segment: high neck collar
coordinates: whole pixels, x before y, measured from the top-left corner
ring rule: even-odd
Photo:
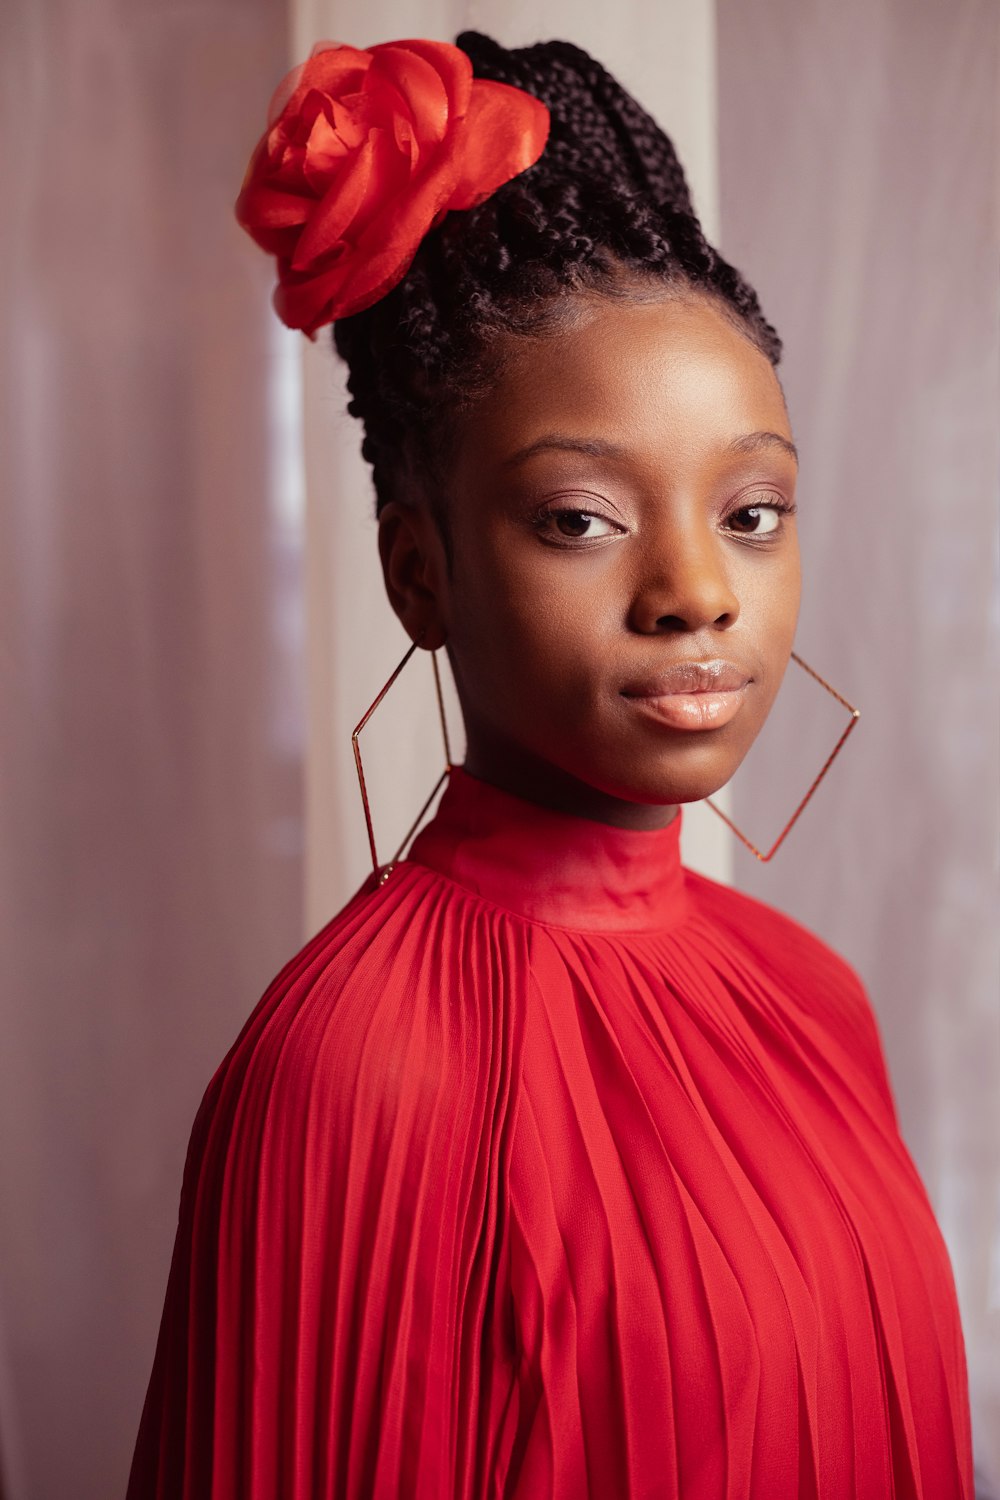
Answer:
[[[685,878],[680,858],[681,809],[667,827],[651,831],[624,829],[582,817],[547,809],[470,775],[461,767],[453,767],[435,815],[414,840],[407,858],[434,870],[501,907],[537,921],[582,931],[620,932],[662,931],[680,922],[686,909]]]

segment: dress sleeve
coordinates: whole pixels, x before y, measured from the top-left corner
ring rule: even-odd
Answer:
[[[164,1310],[126,1500],[397,1500],[474,1500],[480,1373],[496,1222],[498,1136],[505,1084],[476,1009],[414,949],[421,935],[412,929],[348,945],[330,961],[320,952],[286,983],[275,981],[207,1088],[191,1134]]]

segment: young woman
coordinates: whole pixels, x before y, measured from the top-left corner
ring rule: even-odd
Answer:
[[[237,205],[241,221],[279,261],[281,317],[312,335],[332,321],[374,474],[387,596],[415,644],[448,651],[466,723],[468,752],[406,858],[378,872],[274,980],[209,1084],[191,1136],[166,1305],[132,1470],[128,1500],[312,1500],[355,1497],[461,1500],[811,1500],[972,1497],[972,1464],[964,1350],[948,1254],[897,1123],[875,1021],[858,976],[814,935],[769,907],[681,867],[680,805],[713,793],[733,775],[767,716],[790,656],[801,592],[795,521],[796,456],[776,367],[781,345],[748,285],[703,239],[670,141],[597,62],[563,42],[510,51],[468,32],[456,42],[320,49],[280,92]]]

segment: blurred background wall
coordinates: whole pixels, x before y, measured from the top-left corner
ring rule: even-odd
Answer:
[[[0,556],[0,908],[0,1440],[8,1500],[111,1500],[123,1494],[177,1216],[179,1176],[190,1124],[208,1078],[269,978],[302,941],[303,669],[300,511],[283,465],[288,449],[283,343],[268,305],[271,277],[263,256],[233,225],[231,207],[266,100],[287,59],[287,15],[277,0],[201,0],[196,6],[132,0],[5,0],[0,9],[0,119],[3,134],[0,305],[0,463],[4,480]]]
[[[865,978],[881,1023],[903,1125],[952,1249],[969,1346],[982,1495],[1000,1484],[1000,1277],[996,889],[996,646],[998,10],[991,0],[625,0],[617,6],[430,0],[203,0],[196,6],[149,0],[7,0],[0,16],[2,159],[0,435],[4,511],[0,572],[0,1472],[8,1500],[103,1500],[123,1492],[162,1304],[188,1133],[205,1084],[271,976],[365,877],[367,855],[348,734],[407,644],[380,591],[368,479],[332,353],[282,329],[270,311],[271,266],[232,222],[231,205],[273,85],[320,36],[360,43],[479,27],[511,44],[562,33],[596,52],[674,135],[707,230],[750,278],[788,347],[782,374],[804,463],[799,506],[807,584],[797,650],[863,711],[859,728],[772,865],[756,866],[705,808],[685,811],[685,857],[789,910],[844,952]],[[792,667],[773,720],[728,790],[737,823],[763,844],[779,830],[840,731],[837,705]],[[403,832],[441,762],[423,660],[366,740],[386,847]]]
[[[964,1319],[983,1492],[1000,1494],[1000,892],[997,861],[998,695],[997,493],[1000,474],[1000,349],[997,288],[1000,200],[1000,10],[993,0],[836,0],[717,0],[722,240],[725,252],[747,275],[787,344],[782,377],[803,462],[798,493],[805,584],[796,650],[863,713],[825,784],[771,864],[760,866],[737,846],[734,881],[818,931],[860,970],[880,1022],[903,1133],[925,1182],[952,1256]],[[781,692],[785,702],[732,781],[735,821],[763,837],[778,831],[833,745],[843,714],[793,663]]]

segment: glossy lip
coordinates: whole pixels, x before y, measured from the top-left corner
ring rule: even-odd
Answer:
[[[705,730],[721,727],[735,717],[745,698],[745,691],[751,680],[750,674],[723,658],[706,661],[692,660],[673,664],[644,679],[631,682],[621,689],[621,695],[641,712],[668,726],[684,730]]]

